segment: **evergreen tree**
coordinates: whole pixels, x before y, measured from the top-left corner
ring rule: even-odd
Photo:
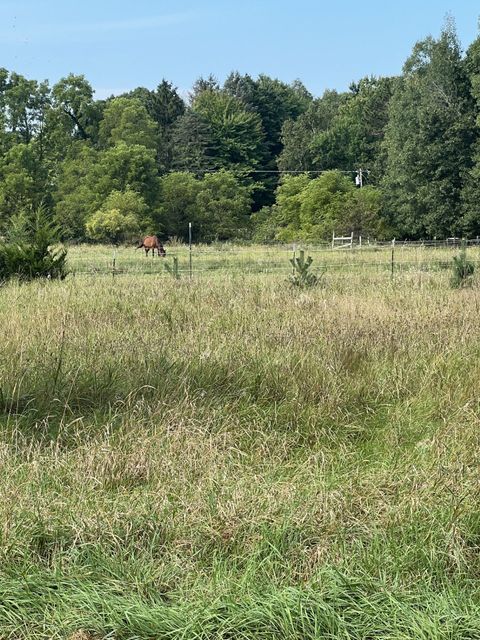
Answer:
[[[416,44],[412,54],[405,65],[403,77],[396,87],[391,102],[385,141],[387,167],[383,186],[386,196],[388,209],[392,216],[391,222],[399,235],[414,237],[459,235],[463,226],[461,200],[463,177],[472,165],[472,146],[474,139],[474,106],[470,90],[470,84],[455,31],[452,24],[448,24],[437,41],[430,37]]]
[[[178,118],[172,128],[171,136],[172,146],[172,168],[177,171],[189,171],[198,176],[214,168],[216,165],[214,140],[210,126],[203,116],[189,109],[188,109],[184,115]]]

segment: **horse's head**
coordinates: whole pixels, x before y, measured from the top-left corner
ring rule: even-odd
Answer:
[[[166,255],[166,251],[164,247],[161,243],[159,243],[158,250],[159,254],[161,257],[165,257]]]

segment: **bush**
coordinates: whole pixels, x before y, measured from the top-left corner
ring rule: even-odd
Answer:
[[[93,240],[117,243],[131,239],[139,235],[140,231],[140,226],[136,217],[132,214],[122,214],[119,209],[111,209],[109,210],[100,210],[93,214],[87,222],[86,227],[87,236]]]
[[[451,287],[458,288],[469,285],[475,269],[473,262],[469,261],[466,255],[466,249],[464,245],[458,255],[453,258],[451,282]]]
[[[304,288],[312,287],[319,283],[319,277],[311,272],[310,273],[310,268],[313,261],[312,256],[308,256],[305,260],[304,251],[301,249],[299,257],[293,258],[290,261],[293,268],[293,273],[290,277],[290,281],[293,286]]]
[[[0,244],[0,280],[6,280],[13,277],[17,277],[24,280],[28,280],[39,277],[58,278],[63,279],[67,274],[66,261],[67,251],[62,248],[53,248],[58,242],[60,232],[58,227],[48,219],[44,208],[39,208],[34,215],[33,222],[29,223],[23,214],[14,218],[7,232],[7,241]]]
[[[134,191],[128,189],[124,192],[113,190],[106,199],[101,208],[90,216],[85,224],[87,237],[93,240],[117,243],[134,240],[151,225],[147,215],[148,208],[142,196]]]

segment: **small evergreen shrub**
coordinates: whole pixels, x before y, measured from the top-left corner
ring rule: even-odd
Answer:
[[[458,255],[453,257],[452,273],[451,280],[451,286],[454,288],[458,288],[467,286],[470,284],[475,268],[474,264],[467,258],[465,245],[463,246]]]
[[[44,208],[40,207],[35,213],[32,222],[28,222],[24,215],[15,217],[7,231],[7,237],[5,242],[0,243],[0,282],[15,277],[24,280],[29,280],[40,277],[64,279],[67,274],[66,260],[67,254],[66,249],[53,247],[59,242],[59,229],[47,216]]]
[[[316,286],[319,281],[319,277],[310,271],[313,260],[311,256],[308,256],[305,260],[305,252],[301,250],[298,257],[290,259],[290,262],[293,268],[293,272],[290,277],[290,281],[293,286],[304,288]]]

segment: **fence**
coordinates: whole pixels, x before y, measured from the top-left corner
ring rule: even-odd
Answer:
[[[165,263],[172,265],[176,258],[178,269],[177,274],[181,277],[199,277],[213,273],[262,274],[288,274],[292,270],[289,262],[296,245],[268,246],[242,246],[225,244],[220,245],[193,245],[190,250],[189,245],[167,246],[167,258],[148,257],[131,247],[110,248],[102,246],[88,245],[73,247],[69,250],[69,268],[73,274],[108,275],[116,277],[124,274],[137,275],[153,275],[171,277],[165,268]],[[312,269],[321,268],[328,271],[388,271],[393,274],[409,270],[434,271],[448,268],[451,264],[453,256],[457,253],[460,241],[449,239],[442,241],[365,242],[351,245],[346,251],[328,244],[302,247],[314,258]],[[466,241],[468,257],[475,263],[480,263],[480,239]]]

